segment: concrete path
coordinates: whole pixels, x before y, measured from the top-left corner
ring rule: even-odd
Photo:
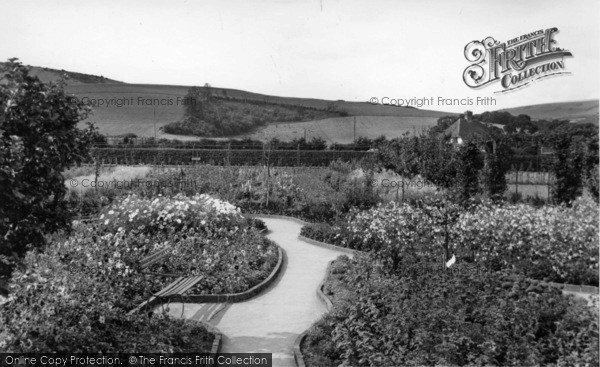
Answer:
[[[298,240],[301,225],[292,220],[267,218],[260,218],[266,223],[270,233],[266,236],[284,249],[287,258],[278,280],[262,294],[248,301],[228,305],[226,309],[216,313],[217,317],[207,321],[223,332],[222,352],[254,353],[263,352],[273,354],[273,366],[295,366],[293,355],[293,344],[296,338],[322,316],[326,310],[316,295],[316,291],[325,274],[328,262],[344,253],[323,248]],[[184,304],[183,317],[190,318],[200,317],[217,309],[217,304],[208,310],[212,305]],[[181,304],[171,304],[169,313],[179,318],[182,314]]]

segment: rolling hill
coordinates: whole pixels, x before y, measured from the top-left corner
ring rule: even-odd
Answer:
[[[30,75],[38,77],[41,81],[45,83],[58,81],[61,77],[65,77],[67,85],[96,84],[123,84],[123,82],[118,81],[106,78],[104,76],[100,76],[75,72],[35,66],[29,66]],[[0,61],[0,67],[7,63],[1,62]]]
[[[587,122],[597,124],[599,123],[599,100],[588,100],[586,101],[580,101],[542,104],[526,106],[501,110],[506,111],[514,115],[525,114],[536,120],[547,119],[545,120],[560,119],[565,119],[575,123],[585,123]]]
[[[80,98],[95,102],[97,106],[93,108],[93,115],[88,120],[96,123],[102,133],[108,135],[119,135],[132,132],[139,136],[151,137],[155,135],[160,138],[177,138],[183,140],[192,140],[196,138],[170,135],[160,131],[160,127],[170,122],[181,120],[184,116],[183,100],[188,90],[187,86],[152,85],[140,84],[80,84],[67,86],[67,92]],[[398,136],[407,131],[420,130],[426,127],[434,126],[438,118],[448,114],[443,112],[423,110],[412,108],[375,105],[365,102],[347,102],[337,101],[336,110],[344,111],[351,116],[360,116],[361,125],[357,122],[357,136],[374,137],[384,134],[392,136]],[[307,137],[319,136],[328,141],[344,142],[353,136],[353,122],[350,126],[343,117],[314,121],[291,123],[273,123],[253,133],[240,135],[235,137],[249,137],[262,140],[278,135],[283,141],[290,137],[300,137],[296,131],[304,132],[304,128],[311,132]],[[213,87],[213,93],[231,98],[324,109],[328,108],[332,102],[327,100],[270,96],[238,90]]]
[[[101,133],[111,136],[133,133],[141,137],[154,137],[195,141],[196,137],[165,134],[159,129],[168,123],[181,120],[184,116],[184,98],[188,90],[188,86],[144,84],[129,84],[100,76],[40,67],[31,67],[31,73],[46,82],[56,80],[62,75],[68,76],[66,89],[67,93],[94,103],[93,115],[82,123],[82,127],[88,121],[95,122]],[[356,117],[356,137],[365,137],[374,138],[383,134],[390,138],[399,136],[406,132],[417,132],[434,125],[439,117],[454,114],[444,112],[404,107],[373,105],[367,102],[334,101],[319,99],[272,96],[227,88],[211,87],[215,95],[244,101],[254,101],[314,108],[323,110],[334,107],[337,111],[344,111],[348,116],[301,122],[275,122],[249,133],[232,137],[237,138],[248,137],[265,141],[274,137],[284,140],[302,137],[306,133],[307,138],[320,137],[329,142],[348,143],[354,138],[354,117]],[[598,100],[543,104],[504,109],[514,115],[526,114],[535,119],[567,119],[573,122],[592,122],[598,124]]]

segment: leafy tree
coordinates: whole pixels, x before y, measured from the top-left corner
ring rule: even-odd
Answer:
[[[203,93],[202,88],[196,87],[189,88],[185,99],[187,102],[184,106],[185,110],[185,114],[188,118],[200,120],[204,120],[203,99]]]
[[[429,130],[429,134],[432,136],[442,133],[457,120],[456,116],[442,116],[444,117],[440,117],[437,121],[437,125],[433,127]]]
[[[553,198],[559,203],[570,203],[582,194],[584,183],[588,186],[593,196],[597,197],[598,193],[594,168],[598,163],[598,127],[592,124],[561,124],[553,131],[545,135],[545,142],[551,146],[555,152],[554,161],[551,165],[551,169],[555,176],[556,180],[552,188]]]
[[[77,123],[88,116],[89,107],[74,97],[66,95],[63,89],[64,83],[43,84],[37,77],[30,75],[28,69],[15,59],[12,59],[1,68],[0,99],[0,268],[6,276],[26,251],[44,245],[44,234],[58,230],[70,228],[72,214],[68,210],[64,197],[66,190],[61,172],[75,164],[79,164],[88,157],[89,148],[98,135],[93,125],[84,130],[77,129]]]
[[[419,173],[425,178],[437,186],[448,189],[455,185],[457,170],[456,152],[448,137],[444,137],[440,139],[423,139],[420,144],[421,150],[419,154],[420,163],[419,164]]]
[[[457,152],[458,167],[456,179],[457,179],[455,187],[458,195],[458,198],[461,203],[465,203],[479,192],[479,172],[484,166],[482,155],[476,141],[469,141],[462,145],[461,145]]]
[[[314,137],[310,139],[309,146],[310,144],[312,150],[325,150],[327,147],[327,143],[323,138],[319,137]]]
[[[506,174],[510,168],[510,159],[512,156],[512,150],[505,144],[501,142],[498,145],[495,152],[489,151],[487,152],[485,160],[485,165],[483,174],[484,178],[484,185],[489,196],[494,200],[498,200],[502,198],[507,188]]]
[[[585,157],[585,153],[583,149],[582,138],[578,137],[571,139],[567,136],[555,136],[553,147],[555,151],[555,159],[551,167],[556,179],[552,187],[552,194],[553,198],[556,202],[569,204],[582,194]]]

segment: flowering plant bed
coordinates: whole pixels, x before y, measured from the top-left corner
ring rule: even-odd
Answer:
[[[507,269],[535,279],[564,283],[598,286],[598,248],[599,238],[598,223],[599,215],[598,206],[590,199],[580,198],[571,207],[559,206],[547,206],[536,208],[526,205],[497,205],[485,203],[470,210],[456,211],[456,220],[448,223],[447,229],[438,219],[441,215],[425,203],[418,206],[392,203],[363,211],[353,210],[346,217],[333,225],[315,224],[303,227],[301,234],[312,239],[354,249],[371,252],[384,261],[397,261],[402,258],[416,254],[434,259],[442,259],[443,241],[447,238],[450,254],[455,254],[457,259],[477,263],[494,270]]]
[[[166,197],[147,199],[132,195],[106,208],[97,222],[76,225],[71,234],[54,236],[44,253],[29,253],[26,259],[25,270],[16,272],[11,282],[11,300],[0,307],[0,348],[7,351],[24,352],[44,351],[95,352],[143,352],[211,351],[213,336],[200,324],[169,319],[167,315],[137,314],[127,315],[129,311],[164,287],[171,279],[143,274],[139,268],[140,259],[159,249],[167,249],[171,254],[163,265],[154,264],[154,271],[163,267],[170,271],[206,276],[195,291],[202,293],[244,291],[263,281],[278,260],[276,247],[262,236],[256,226],[261,226],[261,222],[244,218],[234,206],[206,195]]]
[[[584,304],[564,296],[557,289],[505,271],[493,272],[465,264],[454,264],[453,271],[424,272],[415,264],[404,263],[404,276],[391,273],[368,257],[360,256],[355,261],[342,256],[333,263],[323,291],[333,302],[333,310],[310,329],[302,345],[303,359],[307,366],[343,365],[555,365],[598,364],[598,314]]]

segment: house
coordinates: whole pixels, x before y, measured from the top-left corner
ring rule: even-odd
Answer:
[[[464,115],[462,115],[450,126],[444,131],[444,135],[450,137],[453,144],[461,144],[467,140],[475,139],[487,141],[490,140],[494,141],[493,137],[488,128],[485,124],[477,120],[473,119],[473,115],[471,111],[466,111]]]

